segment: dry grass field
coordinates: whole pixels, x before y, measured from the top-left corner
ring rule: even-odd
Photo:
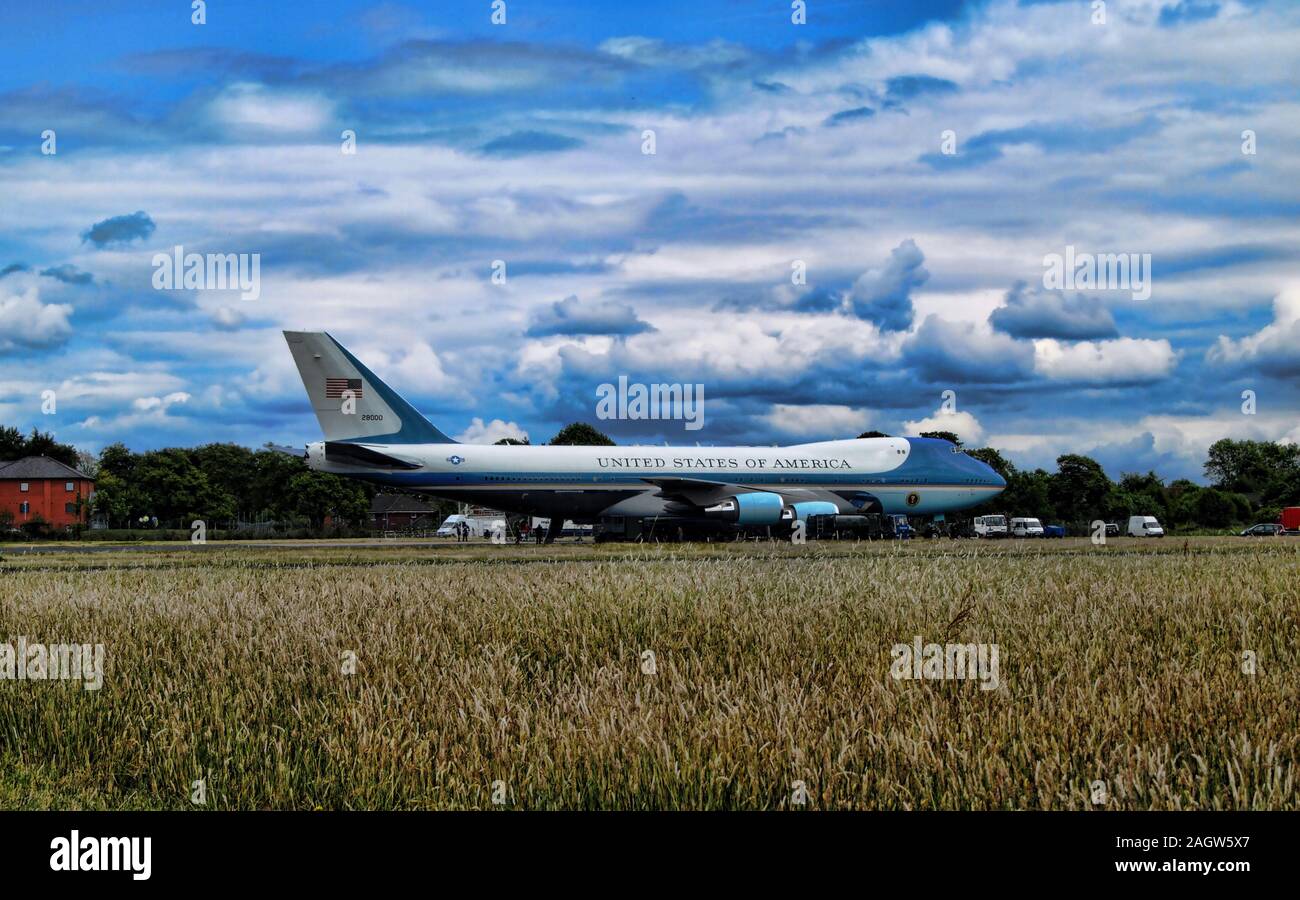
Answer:
[[[103,688],[96,692],[74,681],[0,681],[0,808],[583,809],[1300,809],[1300,540],[1172,539],[1147,543],[1115,538],[1103,549],[1081,541],[972,543],[496,547],[492,545],[220,547],[17,555],[9,548],[0,569],[0,641],[103,643],[107,657]],[[969,681],[896,680],[890,675],[891,646],[923,640],[996,644],[1001,657],[998,690]],[[204,779],[205,806],[190,801],[195,780]],[[1244,649],[1258,659],[1254,675],[1243,672]]]

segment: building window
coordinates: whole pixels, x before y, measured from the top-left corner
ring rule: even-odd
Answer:
[[[19,506],[19,510],[21,514],[25,515],[29,513],[30,509],[30,502],[22,502]]]
[[[20,492],[29,492],[29,483],[25,482],[20,482]]]
[[[69,514],[76,514],[76,503],[65,503],[65,512]]]
[[[75,488],[74,482],[68,481],[70,482],[65,482],[65,492],[74,492]]]

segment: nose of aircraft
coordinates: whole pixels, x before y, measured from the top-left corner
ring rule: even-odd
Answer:
[[[988,484],[1001,490],[1006,488],[1007,483],[1005,478],[989,465],[978,460],[974,460],[981,466]]]
[[[938,439],[910,439],[914,446],[921,443],[930,458],[948,468],[957,481],[977,484],[1002,490],[1006,487],[1006,481],[996,470],[982,461],[960,450],[946,440]]]

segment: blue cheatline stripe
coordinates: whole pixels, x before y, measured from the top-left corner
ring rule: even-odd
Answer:
[[[398,416],[401,426],[399,432],[383,435],[372,435],[343,439],[344,442],[363,443],[413,444],[452,444],[457,443],[435,427],[421,414],[377,377],[327,332],[326,336],[339,349],[348,360],[366,379],[383,400]]]

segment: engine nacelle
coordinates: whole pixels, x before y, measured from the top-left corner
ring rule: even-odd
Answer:
[[[780,494],[767,492],[754,492],[735,495],[725,498],[716,504],[705,509],[705,515],[710,518],[740,525],[774,525],[780,522],[785,504]]]
[[[827,501],[801,501],[793,504],[790,508],[792,512],[791,519],[798,521],[804,521],[811,516],[832,515],[837,515],[839,510],[835,503]]]

